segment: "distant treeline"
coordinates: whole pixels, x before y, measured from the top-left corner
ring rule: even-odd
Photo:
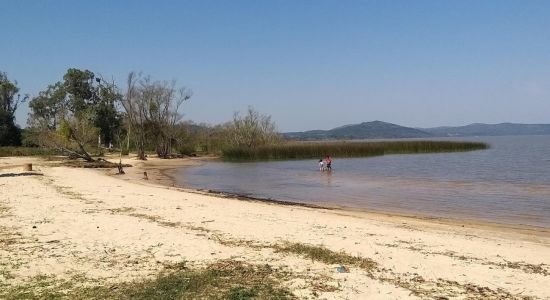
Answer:
[[[322,143],[308,142],[295,142],[273,145],[262,146],[253,148],[237,147],[230,148],[223,151],[223,158],[226,160],[271,160],[294,159],[306,159],[321,158],[327,155],[335,157],[361,157],[378,156],[388,154],[436,153],[439,152],[460,152],[487,149],[489,146],[485,143],[473,142],[438,141],[385,141],[381,142],[326,142]]]
[[[142,160],[153,153],[162,158],[179,157],[183,155],[208,154],[220,155],[222,149],[229,147],[245,147],[252,148],[264,145],[279,143],[281,139],[274,123],[269,115],[261,114],[251,107],[243,114],[236,112],[231,120],[220,125],[196,124],[182,119],[183,104],[191,99],[193,93],[189,88],[177,87],[175,81],[159,81],[135,72],[129,72],[125,89],[89,70],[70,68],[61,79],[56,80],[33,97],[27,95],[21,96],[16,81],[10,80],[5,72],[0,72],[0,156],[23,155],[40,155],[48,153],[64,154],[72,158],[81,158],[87,161],[95,161],[95,157],[115,151],[123,155],[133,152]],[[30,112],[25,130],[20,128],[15,124],[15,112],[20,104],[28,100]]]

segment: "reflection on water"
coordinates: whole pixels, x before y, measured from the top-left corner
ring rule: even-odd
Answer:
[[[317,160],[235,163],[214,162],[196,167],[179,169],[177,178],[179,185],[243,194],[251,196],[306,203],[336,205],[357,208],[418,214],[430,216],[464,218],[516,224],[524,224],[550,227],[550,136],[521,136],[517,137],[498,137],[468,138],[468,140],[480,140],[492,144],[489,150],[471,152],[409,155],[392,155],[368,158],[335,159],[332,172],[318,172]]]

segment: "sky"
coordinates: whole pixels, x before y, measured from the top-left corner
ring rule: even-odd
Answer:
[[[550,1],[541,0],[453,1],[276,1],[161,1],[65,1],[3,0],[0,11],[0,69],[17,82],[22,92],[35,96],[49,85],[60,80],[68,68],[88,69],[116,82],[123,92],[127,74],[131,71],[140,71],[159,80],[172,80],[193,90],[193,96],[183,108],[184,119],[213,124],[229,121],[235,111],[245,111],[249,105],[273,118],[282,132],[332,128],[343,125],[378,120],[414,127],[454,126],[480,122],[550,123]],[[16,114],[17,123],[25,127],[28,111],[27,104],[23,104]]]

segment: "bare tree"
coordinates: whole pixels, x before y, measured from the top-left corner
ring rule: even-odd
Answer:
[[[145,106],[140,95],[140,91],[138,86],[138,82],[141,75],[134,72],[130,72],[127,79],[127,91],[121,102],[126,114],[128,128],[128,132],[133,134],[138,153],[138,158],[141,160],[145,160],[145,125],[146,121],[145,114]]]
[[[177,90],[175,81],[170,82],[164,81],[153,81],[149,76],[143,77],[139,74],[131,72],[128,77],[127,95],[123,98],[122,104],[127,114],[128,122],[130,126],[129,131],[133,132],[138,150],[138,155],[139,159],[145,159],[145,147],[148,136],[154,141],[157,155],[162,158],[167,158],[171,156],[172,147],[177,135],[177,130],[176,126],[182,117],[180,110],[183,103],[191,98],[192,92],[184,87]]]
[[[241,116],[238,112],[234,114],[233,122],[229,124],[229,128],[230,144],[234,146],[252,148],[258,146],[266,145],[276,143],[279,139],[279,135],[277,131],[275,123],[271,120],[271,116],[261,114],[253,108],[249,107],[245,116]]]

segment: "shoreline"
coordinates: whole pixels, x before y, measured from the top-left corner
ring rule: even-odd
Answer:
[[[155,162],[123,161],[137,167],[125,168],[126,175],[114,175],[115,171],[52,166],[36,160],[35,172],[23,172],[19,166],[0,170],[0,299],[19,292],[40,298],[45,291],[71,295],[89,287],[103,287],[112,292],[125,284],[153,280],[167,273],[186,274],[212,267],[232,268],[230,272],[238,272],[243,266],[251,270],[270,270],[275,287],[283,288],[299,299],[415,299],[438,298],[479,299],[525,299],[550,298],[550,236],[543,230],[484,225],[373,213],[285,205],[251,199],[237,199],[199,191],[161,185],[167,182],[158,172],[151,169]],[[17,165],[23,159],[0,159],[0,166]],[[158,162],[165,171],[172,162]],[[221,281],[231,286],[231,277],[224,277]],[[201,160],[191,159],[180,163],[195,164]],[[143,170],[150,172],[148,181],[143,179]]]
[[[403,218],[440,224],[459,227],[463,227],[467,226],[505,232],[512,230],[519,233],[542,235],[540,236],[550,237],[550,227],[539,226],[524,224],[497,222],[484,220],[435,216],[426,215],[397,211],[391,211],[362,208],[335,205],[323,205],[256,197],[235,193],[206,189],[199,189],[177,185],[174,173],[179,168],[194,166],[214,160],[219,160],[213,156],[208,158],[197,158],[194,163],[190,163],[184,159],[175,159],[163,162],[159,164],[157,160],[147,161],[139,165],[132,167],[144,171],[153,172],[154,176],[158,176],[162,178],[156,182],[161,186],[178,189],[182,191],[232,199],[242,201],[246,201],[279,205],[293,207],[303,207],[315,209],[326,210],[337,213],[350,216],[363,217],[382,216],[390,218]]]

